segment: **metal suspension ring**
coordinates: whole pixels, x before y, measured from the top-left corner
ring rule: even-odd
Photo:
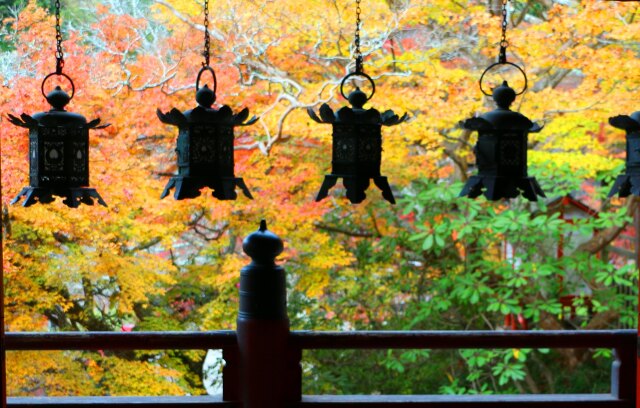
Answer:
[[[507,61],[502,62],[500,61],[490,65],[482,74],[479,81],[479,86],[482,93],[487,96],[492,96],[492,94],[485,91],[483,87],[483,80],[488,71],[497,66],[504,65],[509,65],[514,67],[518,69],[522,74],[524,78],[524,85],[521,91],[516,93],[516,95],[520,95],[524,93],[527,89],[528,85],[528,79],[524,70],[518,65],[514,63]]]
[[[355,71],[350,73],[345,76],[341,82],[340,87],[340,92],[343,97],[344,98],[348,100],[348,97],[345,95],[344,90],[344,86],[347,80],[351,77],[358,76],[366,78],[370,83],[372,87],[372,89],[371,94],[367,97],[367,101],[368,101],[374,96],[376,88],[375,83],[371,77],[367,74],[363,72],[359,72]]]
[[[73,81],[67,74],[60,72],[61,73],[55,72],[53,72],[49,74],[43,79],[41,86],[41,90],[42,94],[45,98],[45,100],[47,96],[45,92],[45,85],[48,79],[52,77],[53,76],[59,76],[63,77],[67,79],[71,85],[72,89],[70,97],[72,100],[75,94],[75,85]]]
[[[200,88],[200,82],[202,74],[207,71],[211,73],[213,78],[213,92],[215,96],[217,89],[217,78],[215,72],[212,67],[208,66],[203,66],[200,70],[197,76],[196,86],[196,90],[197,92]]]
[[[523,68],[516,64],[508,61],[506,57],[506,50],[509,44],[506,38],[506,35],[508,23],[507,5],[509,0],[502,0],[502,11],[501,34],[500,47],[499,51],[498,62],[491,64],[482,74],[479,81],[479,86],[482,93],[487,96],[492,96],[492,94],[485,91],[483,87],[483,80],[488,71],[497,66],[504,65],[509,65],[518,69],[522,74],[524,78],[524,86],[522,90],[515,95],[521,95],[527,90],[528,84],[528,79]]]

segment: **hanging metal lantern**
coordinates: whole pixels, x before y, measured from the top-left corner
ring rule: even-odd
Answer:
[[[172,188],[175,188],[174,199],[179,199],[199,197],[201,188],[208,187],[213,190],[213,196],[221,200],[233,200],[237,198],[235,187],[239,187],[248,198],[253,199],[243,179],[234,175],[234,127],[251,125],[257,121],[256,116],[246,121],[250,111],[246,108],[234,115],[229,106],[224,105],[219,109],[212,108],[215,98],[216,83],[213,69],[205,66],[198,76],[196,98],[198,104],[196,108],[182,112],[174,108],[165,115],[158,109],[158,116],[163,123],[179,127],[176,152],[178,157],[178,175],[170,179],[160,198],[167,196]],[[204,70],[212,72],[214,79],[214,86],[213,90],[206,86],[199,88],[200,77]]]
[[[465,129],[478,131],[478,139],[474,149],[479,174],[468,179],[460,195],[475,198],[482,194],[489,200],[498,200],[506,198],[514,198],[521,194],[530,201],[537,201],[537,196],[546,197],[536,179],[527,175],[527,141],[529,133],[539,132],[542,128],[520,113],[512,111],[509,108],[517,96],[525,92],[527,88],[527,78],[523,69],[517,65],[507,61],[506,56],[506,0],[503,3],[503,29],[498,62],[491,65],[483,72],[479,82],[481,91],[487,96],[492,96],[498,108],[483,115],[465,120],[460,125]],[[517,94],[505,81],[490,94],[485,91],[482,85],[485,74],[498,65],[509,65],[517,68],[524,77],[524,88]]]
[[[479,117],[468,119],[461,123],[463,128],[478,131],[478,140],[474,150],[479,174],[469,178],[460,195],[475,198],[483,193],[488,200],[497,200],[505,198],[514,198],[521,194],[530,201],[536,201],[538,196],[546,197],[534,177],[529,177],[527,173],[527,137],[529,133],[541,131],[541,127],[530,120],[520,113],[511,111],[509,107],[514,100],[516,95],[515,91],[506,82],[493,90],[493,98],[498,108]]]
[[[164,115],[158,108],[157,114],[160,120],[164,123],[176,126],[179,130],[176,147],[178,167],[178,175],[171,178],[161,195],[161,200],[175,187],[174,198],[178,200],[199,197],[201,188],[208,187],[213,190],[212,196],[221,200],[234,200],[238,197],[234,187],[239,187],[247,198],[253,198],[242,178],[234,176],[234,127],[251,125],[259,119],[254,116],[247,121],[249,113],[247,107],[235,115],[230,107],[225,105],[219,109],[211,108],[216,100],[217,80],[214,70],[210,66],[210,43],[208,27],[208,0],[204,1],[205,19],[204,23],[205,31],[204,64],[196,79],[196,108],[182,112],[174,108]],[[206,86],[200,87],[201,75],[206,72],[211,72],[213,79],[213,90]]]
[[[640,196],[640,111],[627,115],[621,115],[609,118],[609,124],[616,128],[625,130],[626,134],[626,161],[625,172],[617,177],[615,182],[611,190],[608,195],[609,198],[618,193],[620,197],[626,197],[632,194],[635,196]]]
[[[394,197],[386,177],[381,175],[380,168],[381,164],[382,142],[381,127],[397,125],[407,119],[407,113],[401,118],[392,111],[388,110],[381,114],[377,109],[363,109],[363,105],[372,97],[375,90],[375,86],[372,79],[362,72],[354,72],[345,77],[341,86],[341,94],[353,107],[344,106],[335,113],[326,103],[320,107],[320,117],[309,107],[308,113],[313,120],[319,123],[328,123],[333,125],[332,173],[326,176],[315,201],[319,201],[327,197],[329,190],[342,178],[347,197],[351,203],[361,203],[366,197],[365,192],[372,179],[381,191],[384,198],[391,203],[395,203]],[[355,75],[363,76],[368,79],[374,88],[372,94],[368,96],[358,88],[351,92],[348,97],[343,94],[343,86],[347,78]]]
[[[375,92],[375,84],[372,78],[363,71],[363,57],[359,47],[360,43],[359,29],[360,25],[360,11],[359,2],[357,0],[355,45],[356,67],[355,71],[345,76],[341,82],[340,91],[342,96],[349,101],[351,107],[345,106],[335,112],[326,104],[321,105],[319,112],[320,117],[310,108],[306,109],[309,115],[315,122],[331,124],[333,128],[332,173],[326,176],[316,198],[317,202],[327,197],[330,189],[342,178],[347,197],[351,203],[361,203],[366,197],[365,192],[369,186],[371,178],[381,191],[384,198],[391,203],[395,205],[395,199],[386,177],[382,176],[380,171],[382,147],[381,127],[397,125],[403,122],[409,117],[405,113],[401,118],[390,109],[382,113],[375,109],[364,109],[363,107],[373,96]],[[357,87],[346,97],[344,91],[344,85],[348,79],[356,76],[363,77],[371,84],[372,90],[369,97]]]
[[[89,183],[89,130],[105,128],[110,125],[99,125],[100,118],[88,122],[83,115],[66,111],[65,107],[75,95],[75,86],[71,78],[62,72],[64,61],[61,45],[62,37],[60,30],[60,3],[56,1],[56,30],[57,36],[56,71],[46,76],[41,84],[41,92],[53,109],[46,112],[41,112],[30,116],[24,113],[18,117],[8,114],[9,120],[12,124],[29,129],[30,186],[24,188],[10,203],[14,204],[24,197],[23,206],[27,207],[36,203],[49,203],[54,200],[53,196],[64,197],[63,203],[74,208],[82,204],[92,205],[95,199],[100,205],[107,206],[95,189],[87,187]],[[45,83],[53,76],[66,78],[69,82],[72,90],[70,96],[59,86],[45,95]]]

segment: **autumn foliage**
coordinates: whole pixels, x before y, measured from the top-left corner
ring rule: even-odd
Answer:
[[[633,269],[618,260],[618,269],[601,252],[630,221],[634,201],[604,200],[607,184],[623,164],[624,136],[606,123],[608,117],[638,110],[640,24],[635,4],[618,2],[512,1],[509,58],[526,68],[530,88],[515,108],[546,127],[530,138],[530,167],[551,199],[585,189],[590,195],[581,198],[601,212],[601,218],[566,224],[551,207],[523,202],[489,204],[455,199],[461,181],[474,171],[474,136],[458,128],[458,122],[492,107],[476,86],[479,75],[496,58],[500,20],[485,1],[419,0],[363,0],[365,70],[376,80],[377,90],[370,106],[411,114],[411,122],[384,130],[383,168],[400,202],[390,207],[372,187],[363,205],[349,205],[339,188],[319,204],[313,200],[331,161],[330,129],[310,121],[305,109],[327,103],[336,108],[346,103],[339,95],[340,79],[353,68],[354,3],[343,1],[264,1],[212,0],[212,62],[218,78],[218,103],[247,108],[261,119],[251,127],[236,128],[236,174],[244,178],[255,200],[215,201],[208,191],[195,200],[158,199],[168,179],[175,171],[175,128],[161,124],[154,111],[195,107],[194,82],[202,61],[202,16],[196,2],[176,0],[68,2],[64,2],[65,72],[74,79],[77,93],[68,109],[112,125],[91,135],[91,182],[109,205],[70,210],[59,202],[25,208],[7,203],[28,183],[28,135],[4,119],[7,114],[33,113],[48,109],[39,89],[43,77],[55,68],[53,15],[32,1],[16,15],[5,18],[0,74],[4,256],[7,331],[85,330],[202,330],[234,328],[239,271],[248,261],[241,249],[241,240],[265,218],[286,243],[282,260],[289,276],[289,311],[294,327],[309,329],[499,329],[507,319],[526,319],[530,328],[603,328],[637,324],[629,298],[617,298],[617,286],[633,287]],[[9,395],[140,395],[202,393],[202,352],[165,351],[122,353],[9,352]],[[401,381],[403,369],[417,366],[428,357],[418,353],[359,360],[385,366],[388,383],[362,391],[356,381],[344,381],[347,392],[370,392],[396,386],[404,392],[421,392],[418,382],[437,371],[446,382],[432,385],[432,392],[562,391],[554,381],[526,381],[532,370],[522,356],[538,352],[508,350],[499,354],[457,356],[460,366],[434,357],[431,371]],[[309,357],[320,381],[308,386],[308,392],[337,392],[323,364],[337,357],[320,354]],[[557,259],[556,241],[578,234],[587,238],[567,244],[568,259]],[[559,298],[576,294],[576,320],[568,319]],[[589,357],[568,353],[559,357],[575,366]],[[588,240],[596,231],[609,238],[602,246]],[[516,87],[523,81],[510,71],[502,74]],[[553,371],[542,355],[535,355],[541,370]],[[510,365],[501,371],[491,367],[491,360]],[[509,244],[515,253],[509,258],[503,249]],[[592,304],[580,303],[586,293]]]

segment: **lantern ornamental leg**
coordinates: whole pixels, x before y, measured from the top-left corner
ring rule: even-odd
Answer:
[[[246,197],[250,199],[253,199],[253,197],[250,192],[250,191],[242,178],[234,178],[235,186],[236,186],[241,189],[241,190]]]
[[[338,177],[334,175],[326,175],[324,180],[319,191],[315,200],[317,202],[322,200],[327,197],[330,189],[335,186],[338,180]]]
[[[389,185],[387,177],[381,176],[379,177],[374,177],[373,179],[376,186],[381,190],[383,198],[384,198],[391,203],[394,204],[396,203],[390,185]]]

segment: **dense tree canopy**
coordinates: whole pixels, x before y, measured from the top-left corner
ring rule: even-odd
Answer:
[[[640,81],[640,23],[633,3],[562,0],[510,0],[509,58],[525,67],[530,87],[514,108],[546,127],[530,137],[530,172],[540,180],[550,202],[530,203],[520,199],[495,203],[456,198],[462,183],[475,169],[472,147],[476,136],[457,127],[459,121],[492,108],[476,86],[479,75],[496,58],[500,32],[499,2],[436,0],[366,0],[362,2],[364,69],[376,80],[377,92],[370,105],[411,114],[411,122],[384,130],[383,170],[400,202],[392,207],[372,187],[364,204],[351,206],[338,189],[321,203],[312,200],[330,166],[331,130],[310,120],[305,109],[327,102],[334,108],[345,103],[338,95],[341,78],[353,69],[354,2],[315,0],[303,1],[211,0],[212,63],[218,76],[218,103],[249,108],[261,121],[236,131],[236,173],[244,178],[256,200],[215,201],[208,192],[194,200],[157,199],[175,169],[175,129],[159,122],[154,110],[185,109],[195,106],[193,87],[202,59],[203,26],[200,2],[179,0],[65,0],[63,4],[66,69],[78,89],[70,109],[112,124],[91,137],[91,181],[110,206],[71,210],[58,203],[24,208],[7,204],[28,181],[27,136],[23,130],[1,120],[7,330],[15,331],[76,330],[197,330],[234,328],[239,270],[247,261],[240,242],[263,217],[286,242],[282,262],[288,273],[289,313],[294,329],[502,329],[506,328],[561,329],[606,328],[636,325],[635,266],[605,250],[630,222],[636,200],[604,199],[613,176],[623,168],[624,136],[606,123],[609,116],[637,111],[637,92]],[[605,353],[536,350],[466,351],[451,353],[308,353],[305,392],[589,392],[609,388],[599,374],[608,363]],[[10,395],[134,395],[202,393],[202,352],[151,352],[117,353],[106,350],[99,353],[9,353]],[[38,1],[20,2],[0,2],[4,18],[0,71],[0,97],[3,115],[47,110],[39,89],[42,78],[55,68],[53,16]],[[570,194],[598,210],[598,215],[566,222],[552,200]],[[515,87],[523,84],[511,71],[503,73]],[[558,374],[558,365],[568,369],[572,382]]]

